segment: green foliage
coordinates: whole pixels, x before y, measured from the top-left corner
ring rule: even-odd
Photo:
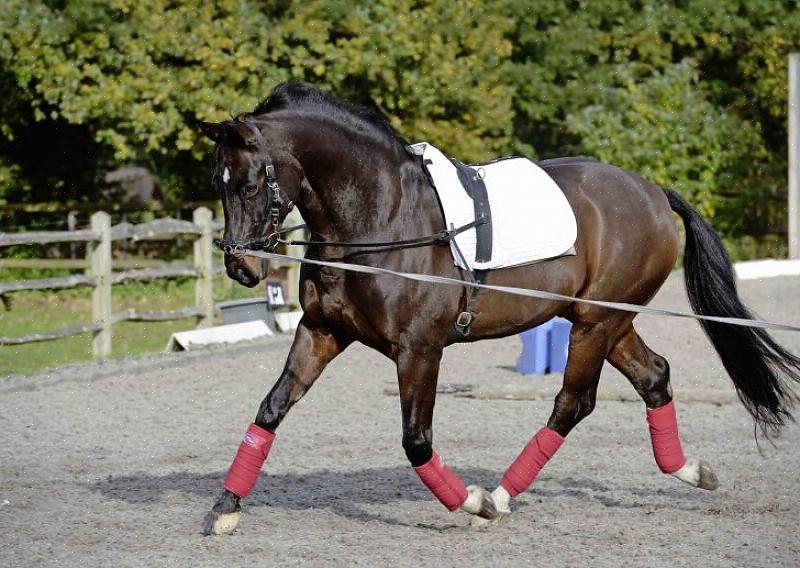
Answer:
[[[308,81],[355,102],[381,109],[409,140],[429,140],[462,159],[472,162],[514,152],[539,158],[584,153],[640,172],[657,183],[679,188],[728,236],[785,232],[787,55],[800,49],[800,17],[797,0],[637,0],[502,0],[498,2],[427,0],[308,0],[302,3],[289,0],[5,0],[0,19],[0,200],[94,200],[103,171],[124,164],[141,164],[156,173],[166,198],[213,197],[208,178],[211,147],[197,135],[195,120],[219,120],[254,107],[277,82],[288,79]]]
[[[377,107],[389,116],[395,127],[414,140],[427,140],[464,159],[476,161],[495,157],[509,146],[512,133],[511,88],[503,82],[506,58],[511,54],[511,43],[507,36],[512,27],[509,18],[496,12],[491,4],[474,0],[461,2],[394,0],[355,3],[342,0],[311,0],[298,5],[284,14],[277,34],[271,38],[267,56],[276,66],[287,69],[293,79],[324,84],[335,93],[356,102]]]
[[[614,77],[615,85],[602,90],[594,103],[567,117],[565,124],[567,131],[579,137],[584,150],[596,158],[642,174],[646,178],[663,187],[673,186],[689,197],[705,216],[714,216],[719,191],[731,191],[735,184],[749,174],[749,166],[767,154],[762,142],[752,125],[710,103],[698,86],[698,75],[693,62],[688,59],[672,65],[644,80],[637,81],[628,69],[629,64],[619,65]],[[741,156],[750,156],[750,160],[742,161]]]

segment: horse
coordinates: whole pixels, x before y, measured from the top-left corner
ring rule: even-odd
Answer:
[[[238,449],[219,496],[203,523],[203,534],[231,533],[240,523],[241,501],[255,484],[281,422],[334,358],[357,340],[396,363],[402,419],[402,445],[410,465],[436,498],[450,511],[461,510],[472,515],[474,524],[495,524],[511,513],[511,499],[526,490],[574,427],[593,412],[601,369],[606,361],[623,373],[643,401],[656,463],[661,470],[696,488],[712,490],[718,486],[714,470],[705,460],[685,457],[679,438],[667,359],[651,350],[632,325],[636,314],[584,303],[510,296],[486,289],[470,299],[467,288],[401,280],[387,275],[345,272],[332,266],[302,265],[299,287],[303,313],[281,374],[261,404]],[[224,211],[225,241],[263,240],[271,249],[281,223],[295,204],[312,234],[305,258],[349,262],[368,266],[468,280],[470,275],[456,265],[448,246],[368,247],[369,243],[409,241],[447,229],[433,185],[408,143],[379,112],[345,102],[309,85],[287,82],[277,86],[253,111],[220,123],[198,123],[202,132],[216,144],[213,182],[220,193]],[[579,229],[574,254],[542,262],[487,271],[485,283],[550,291],[585,299],[647,304],[676,265],[681,241],[672,212],[681,217],[685,228],[684,275],[690,303],[696,314],[752,318],[738,296],[732,263],[714,230],[676,191],[655,185],[634,173],[580,156],[542,160],[538,165],[556,182],[574,211]],[[433,449],[432,421],[442,349],[452,344],[508,336],[539,325],[557,315],[572,321],[564,379],[547,423],[535,433],[492,492],[476,485],[466,486]],[[800,380],[800,360],[775,342],[765,330],[701,321],[741,400],[765,435],[776,433],[789,419],[797,396],[791,387]],[[254,287],[267,275],[268,262],[231,247],[223,257],[228,276],[246,287]],[[475,316],[467,335],[453,325],[468,303]]]

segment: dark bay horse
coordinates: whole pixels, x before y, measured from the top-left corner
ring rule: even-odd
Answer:
[[[666,358],[651,351],[633,327],[634,314],[575,302],[546,301],[483,291],[474,299],[475,319],[466,337],[453,326],[466,304],[466,290],[304,264],[299,289],[304,313],[281,375],[261,405],[240,446],[220,496],[204,523],[205,534],[231,532],[238,524],[241,499],[254,485],[281,421],[319,377],[326,365],[354,341],[362,342],[393,360],[397,367],[402,417],[402,446],[420,479],[449,510],[460,509],[493,523],[510,512],[510,499],[526,489],[569,432],[593,411],[601,368],[607,360],[627,377],[645,403],[655,458],[660,469],[698,488],[715,489],[717,479],[708,463],[684,457],[679,440]],[[303,84],[280,84],[254,112],[222,123],[202,123],[202,131],[217,144],[214,177],[224,207],[226,240],[265,238],[296,203],[315,240],[324,243],[394,241],[434,234],[445,228],[443,215],[419,157],[410,152],[407,142],[377,113],[345,103]],[[696,313],[751,318],[738,297],[731,263],[717,235],[676,192],[655,186],[634,173],[583,158],[559,158],[539,163],[562,189],[578,220],[576,254],[541,263],[494,270],[488,274],[487,283],[545,290],[585,298],[645,304],[653,297],[676,264],[680,238],[671,212],[679,213],[686,227],[685,277],[691,304]],[[558,316],[563,316],[573,323],[564,381],[546,426],[536,433],[491,494],[477,486],[466,487],[433,450],[432,418],[442,349],[453,343],[509,336]],[[790,417],[789,410],[796,399],[790,385],[800,379],[800,360],[775,343],[764,330],[701,322],[745,406],[765,433],[778,430]],[[308,248],[307,258],[336,259],[398,271],[465,278],[446,246],[376,250],[320,244]],[[228,275],[245,286],[255,286],[266,274],[266,261],[235,253],[224,256]]]

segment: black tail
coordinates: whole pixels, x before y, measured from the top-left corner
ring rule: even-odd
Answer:
[[[798,398],[791,388],[792,382],[800,383],[800,359],[777,344],[764,329],[743,327],[705,321],[700,321],[701,325],[719,355],[726,370],[734,383],[738,396],[766,436],[776,432],[792,417],[789,411]],[[752,315],[739,298],[732,264],[720,239],[706,221],[674,190],[664,189],[670,206],[683,219],[686,235],[684,266],[685,282],[690,303],[696,314],[753,319]]]

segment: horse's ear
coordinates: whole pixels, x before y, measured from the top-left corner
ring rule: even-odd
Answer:
[[[203,122],[198,122],[198,126],[200,129],[208,138],[217,143],[221,143],[224,137],[226,128],[223,124],[219,123]]]
[[[259,150],[259,143],[256,131],[256,127],[249,125],[243,121],[237,121],[228,126],[228,133],[231,140],[235,140],[241,146],[250,150]]]

